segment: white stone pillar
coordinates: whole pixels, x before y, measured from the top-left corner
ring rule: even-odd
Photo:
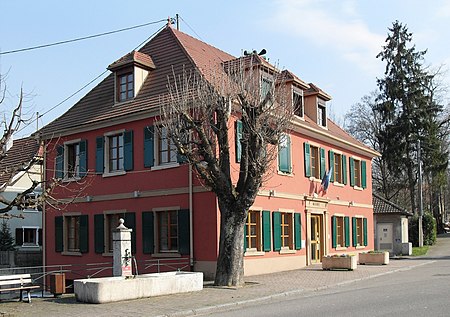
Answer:
[[[119,226],[115,229],[113,231],[113,276],[132,276],[132,270],[131,263],[132,265],[131,242],[131,235],[132,229],[129,229],[124,226],[124,219],[121,218],[119,221]]]

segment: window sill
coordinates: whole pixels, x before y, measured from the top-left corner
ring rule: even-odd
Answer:
[[[165,169],[174,168],[180,166],[180,164],[178,163],[165,163],[167,164],[163,164],[151,167],[152,172],[153,171],[156,170],[161,170]]]
[[[279,171],[278,169],[278,175],[286,176],[290,177],[294,177],[293,173],[291,172],[287,172]]]
[[[364,249],[367,247],[365,246],[358,245],[354,248],[359,249]]]
[[[123,101],[115,100],[114,106],[118,106],[125,105],[132,102],[132,100],[133,102],[135,97],[128,99]]]
[[[29,213],[37,213],[40,211],[37,209],[25,209],[23,210],[22,211],[22,212]]]
[[[343,183],[337,182],[333,182],[333,185],[337,187],[344,187],[345,185]]]
[[[321,183],[322,181],[322,180],[317,178],[313,176],[312,176],[308,178],[310,179],[309,180],[314,182]]]
[[[250,256],[248,257],[255,256],[261,256],[265,255],[265,252],[263,251],[258,251],[255,249],[247,249],[245,253],[244,252],[244,256]]]
[[[296,250],[290,249],[281,249],[279,252],[279,254],[295,254],[296,252]]]
[[[121,171],[109,172],[105,173],[102,175],[103,177],[104,178],[116,176],[125,175],[126,173],[126,171],[122,170]]]
[[[180,258],[181,256],[181,254],[177,252],[169,252],[165,253],[163,252],[159,252],[161,253],[156,253],[152,254],[152,257],[165,258]]]
[[[337,251],[343,251],[347,250],[347,247],[338,246],[334,249]]]
[[[81,252],[73,251],[65,251],[61,252],[61,255],[68,256],[82,256],[82,253]]]
[[[363,191],[363,188],[358,186],[353,186],[354,189],[359,191]]]
[[[78,181],[82,178],[80,177],[72,177],[70,178],[66,178],[62,179],[62,182],[66,183],[67,181],[67,183],[70,182]]]

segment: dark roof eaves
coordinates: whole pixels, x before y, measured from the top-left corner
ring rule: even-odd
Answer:
[[[372,192],[372,195],[383,202],[398,210],[397,214],[398,213],[403,214],[410,216],[414,215],[413,214],[413,213],[409,211],[390,201],[378,194],[374,192]],[[390,212],[391,214],[394,212]],[[383,212],[378,212],[381,213]]]

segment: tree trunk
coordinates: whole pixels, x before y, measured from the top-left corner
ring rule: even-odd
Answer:
[[[219,206],[221,214],[219,253],[217,263],[215,281],[215,285],[222,286],[244,286],[244,281],[243,277],[244,275],[243,257],[244,251],[244,229],[247,212],[244,210],[240,212],[219,201]]]

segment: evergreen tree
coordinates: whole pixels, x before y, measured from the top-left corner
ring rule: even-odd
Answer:
[[[0,227],[0,251],[12,251],[16,249],[14,247],[15,243],[10,230],[8,224],[6,220],[3,220]]]

